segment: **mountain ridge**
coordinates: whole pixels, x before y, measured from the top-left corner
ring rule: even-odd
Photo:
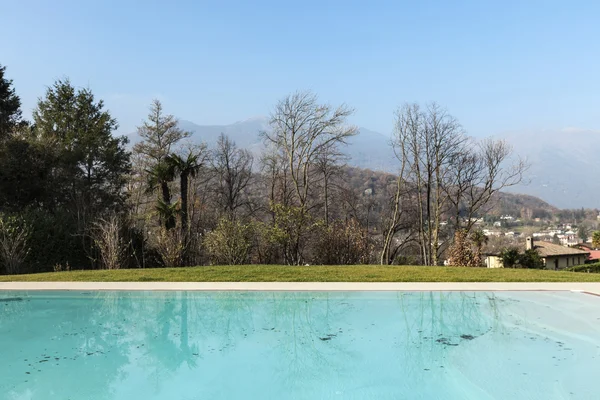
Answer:
[[[600,185],[595,185],[588,172],[600,170],[600,159],[595,156],[595,149],[600,148],[600,131],[572,128],[556,130],[532,131],[518,131],[495,135],[495,139],[503,139],[513,146],[516,154],[526,158],[531,165],[525,175],[523,183],[507,189],[507,193],[528,195],[543,199],[554,207],[563,208],[594,208],[598,206],[600,194]],[[194,142],[204,142],[212,148],[222,132],[227,135],[241,147],[246,148],[258,157],[264,148],[259,133],[268,129],[268,118],[264,116],[255,116],[225,125],[199,125],[187,120],[180,120],[180,128],[192,133],[190,140]],[[349,139],[344,151],[349,157],[347,165],[390,173],[396,172],[398,167],[390,142],[390,137],[361,126],[357,135]]]

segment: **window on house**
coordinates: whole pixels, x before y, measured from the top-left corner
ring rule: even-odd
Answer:
[[[566,265],[568,268],[569,264],[569,258],[566,258]]]

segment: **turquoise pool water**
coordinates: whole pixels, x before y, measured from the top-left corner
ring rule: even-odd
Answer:
[[[187,400],[198,399],[484,399],[600,399],[600,298],[580,293],[564,292],[328,292],[0,292],[0,399],[60,399]]]

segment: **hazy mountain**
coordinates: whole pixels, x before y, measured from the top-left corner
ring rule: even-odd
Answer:
[[[516,152],[527,158],[531,168],[527,171],[525,184],[511,189],[511,191],[525,193],[539,197],[560,208],[596,208],[600,206],[600,179],[595,175],[595,171],[600,171],[600,158],[598,154],[600,147],[600,131],[596,131],[568,128],[563,130],[534,132],[518,132],[504,135],[507,141],[513,145]]]
[[[384,135],[361,127],[358,134],[350,139],[349,143],[345,150],[350,157],[348,164],[359,167],[390,172],[396,172],[398,163],[394,156],[390,143],[390,137]]]
[[[559,208],[600,207],[600,181],[593,173],[600,170],[600,158],[597,153],[600,148],[600,131],[594,131],[569,128],[564,130],[533,132],[513,132],[501,136],[514,146],[516,152],[527,159],[531,166],[526,175],[526,183],[510,189],[511,193],[521,193],[538,197]],[[221,133],[225,133],[241,147],[247,148],[257,155],[263,150],[263,145],[259,136],[259,132],[269,129],[266,117],[257,117],[226,125],[198,125],[188,121],[180,121],[180,127],[193,133],[192,140],[198,142],[204,142],[212,147]],[[387,136],[361,127],[358,135],[350,140],[344,151],[350,156],[348,165],[388,172],[396,172],[397,165]]]
[[[241,121],[228,125],[198,125],[188,121],[180,120],[180,128],[193,133],[192,140],[206,142],[210,147],[216,142],[220,133],[224,133],[234,140],[238,146],[250,149],[254,154],[259,154],[264,147],[258,133],[268,129],[267,117],[258,117]],[[389,138],[382,134],[360,127],[359,133],[350,139],[348,145],[342,147],[345,153],[350,157],[349,164],[358,167],[386,171],[395,171],[394,155],[389,145]]]
[[[198,125],[192,122],[183,120],[180,121],[180,128],[186,131],[193,133],[192,139],[196,141],[200,141],[204,142],[210,146],[216,143],[219,136],[222,132],[227,135],[236,142],[238,146],[245,148],[251,148],[260,145],[261,141],[258,134],[268,128],[267,118],[258,117],[236,122],[229,125]]]

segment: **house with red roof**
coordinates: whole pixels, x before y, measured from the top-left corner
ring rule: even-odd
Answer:
[[[590,254],[586,262],[591,263],[593,263],[600,262],[600,250],[593,247],[591,244],[587,243],[581,243],[576,246],[577,247],[582,250],[589,252]]]

